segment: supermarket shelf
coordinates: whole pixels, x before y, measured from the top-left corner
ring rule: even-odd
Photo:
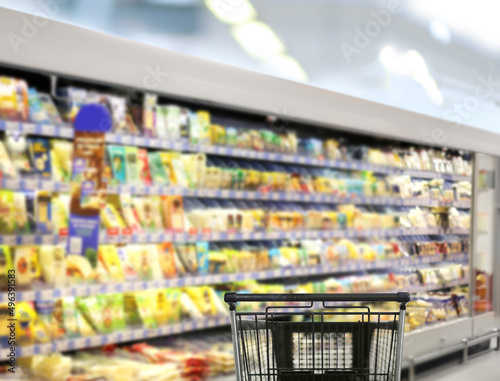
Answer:
[[[437,284],[423,285],[416,285],[400,290],[394,290],[397,291],[405,291],[409,292],[413,294],[417,293],[421,293],[433,291],[437,291],[443,289],[456,287],[468,284],[468,279],[457,279],[449,282]]]
[[[437,291],[446,288],[451,288],[463,285],[468,284],[468,279],[457,279],[443,284],[419,285],[414,285],[400,289],[386,290],[382,292],[408,292],[414,294],[433,291]],[[289,313],[306,314],[311,312],[311,310],[304,309],[303,307],[292,307],[286,308],[280,307],[276,309],[269,308],[269,312],[275,314],[285,313]],[[351,306],[354,304],[351,302],[332,302],[327,304],[330,306],[334,305],[337,306]],[[324,308],[320,302],[316,302],[312,308],[314,312],[324,309]],[[255,313],[255,310],[251,311]],[[405,338],[406,340],[406,333]]]
[[[435,207],[439,206],[448,207],[455,207],[463,209],[469,209],[471,205],[470,201],[441,201],[432,199],[410,198],[350,196],[346,197],[324,194],[310,194],[294,192],[265,192],[226,190],[213,190],[205,189],[199,190],[168,186],[153,186],[114,185],[108,186],[107,193],[112,194],[157,195],[180,195],[185,197],[231,199],[298,202],[315,203],[348,204],[377,205],[412,206]],[[43,190],[61,192],[70,192],[70,184],[41,179],[5,179],[1,180],[1,189],[23,190]]]
[[[216,327],[226,326],[230,324],[229,317],[223,317],[207,318],[202,320],[188,321],[173,325],[164,326],[154,329],[130,329],[126,331],[80,338],[61,340],[43,344],[28,346],[21,346],[16,348],[16,358],[31,356],[37,354],[47,354],[57,352],[71,351],[84,348],[97,347],[108,344],[117,343],[122,343],[162,336],[173,335],[193,331],[206,329]],[[7,358],[8,353],[8,349],[2,349],[0,353],[2,358]]]
[[[205,232],[199,232],[195,229],[188,233],[184,232],[167,232],[163,231],[151,233],[136,233],[128,234],[127,228],[123,234],[116,230],[100,231],[99,243],[104,244],[149,243],[176,242],[190,242],[205,241],[210,242],[225,241],[278,240],[284,239],[351,238],[411,236],[452,234],[459,235],[469,235],[471,230],[462,228],[447,228],[432,227],[425,228],[369,229],[363,230],[351,229],[320,231],[312,230],[269,232],[227,232],[221,233]],[[25,245],[56,244],[66,242],[67,237],[63,235],[41,234],[25,234],[21,235],[0,235],[0,244],[11,245]]]
[[[62,352],[85,348],[102,346],[107,344],[128,342],[137,340],[141,340],[155,337],[172,335],[192,331],[225,326],[229,325],[230,321],[228,317],[220,317],[216,318],[209,318],[201,320],[184,322],[179,324],[165,326],[154,329],[135,329],[114,333],[81,338],[64,340],[44,344],[16,347],[16,358],[31,356],[35,354],[47,354],[55,352]],[[405,291],[415,293],[436,290],[444,288],[458,286],[466,283],[465,279],[460,279],[440,285],[433,285],[417,286],[406,288]],[[281,309],[280,312],[304,312],[304,310],[296,308]],[[0,356],[5,359],[8,355],[9,349],[1,349]]]
[[[220,146],[202,145],[194,145],[185,140],[171,141],[161,139],[111,134],[107,134],[105,139],[108,143],[139,146],[143,147],[191,152],[199,152],[224,156],[297,164],[347,170],[370,171],[383,174],[409,174],[413,177],[422,178],[440,178],[453,181],[472,180],[469,176],[442,173],[438,172],[414,170],[375,165],[360,161],[349,161],[318,159],[305,156],[278,153],[264,152]],[[73,137],[73,128],[65,126],[42,125],[31,123],[0,121],[0,129],[19,133],[34,134],[69,139]]]
[[[462,317],[453,319],[446,321],[438,322],[433,324],[422,326],[422,327],[412,331],[408,332],[405,333],[405,339],[407,339],[420,334],[423,332],[438,330],[444,327],[459,324],[470,319],[470,318],[471,317],[467,316],[466,317]]]
[[[37,301],[48,300],[68,296],[84,296],[104,294],[119,292],[137,291],[162,288],[205,285],[248,280],[261,280],[281,278],[302,277],[359,271],[382,269],[391,269],[412,266],[419,267],[423,265],[445,261],[467,262],[469,253],[457,253],[455,254],[441,255],[441,254],[417,257],[394,258],[382,261],[343,261],[336,265],[328,264],[311,267],[289,267],[280,269],[242,273],[226,274],[211,274],[168,279],[157,281],[144,281],[114,284],[96,285],[85,285],[54,289],[20,291],[16,292],[16,301]],[[0,303],[7,301],[7,293],[0,293]]]

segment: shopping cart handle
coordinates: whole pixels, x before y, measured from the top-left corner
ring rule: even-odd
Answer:
[[[389,302],[408,303],[410,300],[410,295],[408,292],[388,293],[353,293],[341,294],[342,293],[317,294],[240,294],[232,292],[227,292],[224,297],[224,301],[229,304],[232,304],[238,302],[334,302],[338,301],[347,302]]]

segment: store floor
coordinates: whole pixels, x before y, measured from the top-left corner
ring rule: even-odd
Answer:
[[[490,381],[496,381],[500,379],[500,351],[492,351],[480,355],[469,360],[467,364],[460,364],[456,362],[447,364],[420,374],[417,374],[416,381],[467,381],[471,380]]]

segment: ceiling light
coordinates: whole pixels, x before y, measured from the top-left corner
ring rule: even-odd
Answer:
[[[257,13],[251,3],[247,0],[240,0],[236,1],[232,0],[205,0],[205,3],[211,12],[222,22],[230,24],[237,24],[253,20],[257,17]]]
[[[379,53],[379,59],[388,72],[392,74],[409,77],[421,85],[425,90],[431,102],[439,106],[443,104],[444,99],[434,79],[430,74],[428,67],[423,57],[415,50],[410,50],[404,53],[397,52],[392,46],[385,46]]]
[[[467,0],[421,0],[408,2],[408,14],[415,16],[426,21],[437,19],[446,25],[450,30],[454,37],[459,37],[470,42],[478,44],[488,49],[500,50],[500,24],[498,21],[498,16],[500,9],[500,2],[489,0],[477,0],[473,1]]]
[[[448,45],[451,43],[451,33],[449,29],[446,24],[438,20],[434,20],[430,22],[429,27],[429,32],[433,38],[442,43]]]
[[[275,34],[271,28],[264,23],[257,21],[252,21],[238,25],[237,25],[232,28],[232,34],[236,40],[251,57],[262,60],[268,60],[285,52],[285,48],[279,37]]]

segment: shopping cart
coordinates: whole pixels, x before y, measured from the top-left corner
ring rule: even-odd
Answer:
[[[401,365],[406,304],[411,300],[408,292],[365,294],[248,294],[226,293],[224,298],[230,309],[232,335],[234,348],[236,376],[237,381],[378,381],[399,381],[401,377]],[[368,305],[348,305],[355,302],[399,302],[399,312],[372,312]],[[266,307],[265,312],[236,312],[237,302],[257,302],[274,304]],[[290,306],[290,302],[308,302],[308,305]],[[314,312],[316,302],[320,302],[322,306],[321,312]],[[287,304],[278,306],[279,301]],[[327,302],[341,302],[333,304]]]

